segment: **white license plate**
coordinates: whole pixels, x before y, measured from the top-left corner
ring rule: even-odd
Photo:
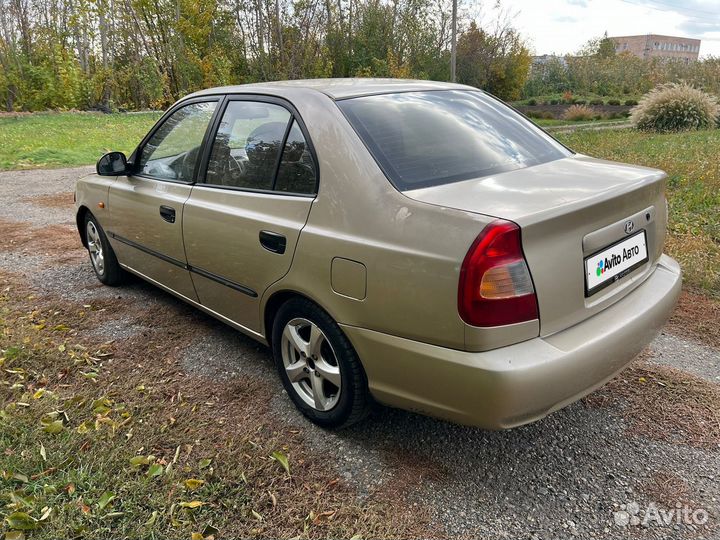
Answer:
[[[620,241],[585,259],[585,284],[586,296],[590,296],[605,287],[620,279],[642,265],[648,260],[646,233],[644,230]]]

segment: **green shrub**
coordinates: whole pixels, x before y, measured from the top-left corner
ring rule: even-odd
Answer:
[[[536,106],[537,104],[537,103],[536,99],[533,98],[528,100],[527,103],[528,106]]]
[[[575,104],[570,106],[564,113],[563,118],[567,120],[574,121],[592,120],[597,112],[593,108],[585,105],[579,105]]]
[[[588,102],[586,100],[580,99],[576,99],[578,100],[574,100],[573,103],[579,105],[584,105]]]
[[[550,101],[550,105],[557,105],[559,104],[559,100],[557,99],[551,99]]]
[[[611,106],[618,106],[622,103],[618,100],[616,99],[611,99],[607,101],[607,104]]]
[[[629,99],[624,102],[625,107],[626,106],[634,106],[638,105],[638,101],[637,100]]]
[[[638,105],[632,109],[630,117],[635,127],[641,130],[662,132],[701,129],[715,126],[719,110],[716,98],[685,83],[670,83],[658,86],[642,97]]]
[[[524,113],[527,117],[535,119],[539,119],[543,118],[543,114],[542,111],[527,111]]]
[[[594,99],[589,101],[589,105],[596,106],[602,106],[604,105],[604,101],[601,99]]]

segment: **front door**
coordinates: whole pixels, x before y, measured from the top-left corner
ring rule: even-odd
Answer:
[[[264,291],[288,272],[300,232],[306,222],[317,188],[316,165],[300,120],[290,106],[278,100],[258,98],[229,98],[209,153],[204,183],[197,183],[185,205],[183,224],[186,255],[200,303],[255,333],[260,329],[259,301]]]
[[[135,175],[120,177],[110,187],[108,202],[110,220],[107,228],[108,236],[121,264],[186,297],[198,301],[187,266],[182,235],[183,207],[191,192],[204,139],[217,104],[215,100],[193,102],[182,105],[168,115],[155,129],[136,154]]]

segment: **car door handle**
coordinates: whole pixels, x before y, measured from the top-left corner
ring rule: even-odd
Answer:
[[[176,212],[174,208],[164,205],[160,205],[160,214],[162,218],[166,221],[170,223],[175,223],[176,216]]]
[[[285,252],[287,243],[286,237],[280,234],[270,231],[262,230],[259,234],[259,241],[263,248],[273,253],[282,254]]]

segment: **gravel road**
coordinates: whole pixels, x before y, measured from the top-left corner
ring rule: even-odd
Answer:
[[[720,538],[720,448],[704,449],[642,437],[627,430],[626,419],[618,405],[594,406],[582,401],[529,426],[503,432],[491,432],[459,426],[397,410],[378,408],[367,422],[338,433],[328,433],[304,421],[289,402],[277,380],[269,413],[281,424],[301,429],[307,443],[361,493],[370,494],[380,486],[394,485],[411,503],[428,509],[442,531],[450,537],[551,539],[560,538]],[[68,249],[69,257],[58,264],[52,250],[27,248],[0,251],[0,269],[22,275],[38,295],[53,294],[81,304],[100,299],[122,298],[145,304],[158,304],[169,310],[181,310],[178,300],[138,280],[120,289],[102,287],[96,280],[78,244]],[[0,172],[0,222],[22,223],[30,229],[73,226],[72,194],[75,179],[93,168]],[[208,383],[247,376],[277,379],[268,350],[220,323],[201,315],[188,322],[188,332],[196,337],[179,358],[185,370],[205,378]],[[670,365],[718,385],[720,373],[720,352],[708,346],[665,332],[652,343],[648,354],[650,365]],[[622,521],[643,515],[653,501],[660,510],[675,510],[675,501],[706,513],[706,525],[679,523],[664,525],[652,520],[645,526]],[[98,333],[101,339],[142,340],[144,324],[119,310]]]

